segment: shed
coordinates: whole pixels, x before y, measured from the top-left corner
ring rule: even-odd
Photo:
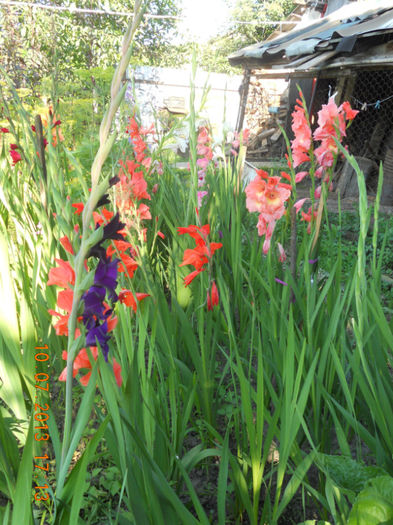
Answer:
[[[371,166],[377,166],[381,161],[384,166],[384,183],[382,204],[393,205],[393,6],[391,0],[372,0],[347,2],[337,9],[333,9],[344,0],[327,0],[316,4],[320,11],[319,18],[305,24],[300,24],[290,31],[274,38],[242,49],[228,57],[231,64],[240,66],[260,79],[279,78],[291,80],[288,101],[286,129],[290,129],[290,119],[296,95],[296,83],[303,84],[312,121],[323,103],[327,102],[329,95],[336,93],[336,103],[349,100],[352,106],[360,111],[348,132],[347,143],[351,152],[357,157],[371,161]]]

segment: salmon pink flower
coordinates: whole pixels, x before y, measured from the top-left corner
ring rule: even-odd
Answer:
[[[308,171],[301,171],[303,172],[298,172],[295,177],[295,183],[297,183],[301,182],[304,178],[304,177],[308,175]]]
[[[313,134],[314,139],[319,141],[331,137],[335,137],[339,136],[342,137],[346,135],[346,129],[344,115],[339,109],[334,101],[334,97],[330,97],[328,103],[322,106],[321,110],[318,113],[318,127]]]
[[[311,146],[312,135],[311,130],[302,101],[297,99],[298,104],[292,114],[292,129],[296,138],[291,141],[292,147],[292,155],[294,167],[296,167],[305,162],[310,160],[309,153]]]
[[[49,274],[49,280],[47,281],[47,285],[56,285],[67,289],[70,285],[74,285],[75,281],[75,273],[68,261],[64,261],[60,259],[54,259],[60,266],[50,269]]]
[[[306,200],[307,202],[308,198],[304,198],[299,200],[294,204],[295,210],[296,208],[296,213],[298,213],[303,205]]]
[[[255,211],[260,213],[257,227],[259,235],[266,235],[263,250],[266,255],[270,247],[270,241],[275,227],[276,221],[284,215],[285,211],[284,203],[289,199],[291,193],[290,186],[280,182],[280,177],[268,177],[266,173],[259,171],[256,178],[245,188],[246,196],[246,203],[247,209],[251,212]],[[267,180],[261,180],[267,177]]]
[[[66,252],[71,253],[69,254],[74,254],[73,248],[69,239],[68,236],[63,236],[60,240],[61,245],[62,245]]]
[[[198,208],[200,208],[202,204],[203,198],[209,193],[206,191],[198,191]]]

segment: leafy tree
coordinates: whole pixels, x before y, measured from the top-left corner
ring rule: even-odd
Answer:
[[[226,73],[239,73],[239,68],[232,68],[227,60],[229,55],[241,48],[264,40],[276,29],[277,25],[265,25],[267,21],[282,21],[294,10],[294,3],[290,0],[226,0],[231,10],[231,18],[232,22],[225,32],[216,36],[205,43],[191,43],[168,47],[160,62],[166,66],[173,66],[182,63],[188,63],[193,50],[196,51],[198,66],[202,69]],[[262,23],[248,24],[240,22],[258,22]]]
[[[0,48],[1,62],[18,86],[37,83],[37,79],[50,75],[55,69],[61,78],[72,73],[75,69],[88,69],[96,67],[106,68],[117,64],[121,43],[127,24],[127,17],[99,14],[72,13],[71,11],[55,11],[22,6],[0,6]],[[134,61],[141,63],[159,63],[161,51],[169,42],[176,21],[172,19],[157,19],[145,18],[141,30],[137,35],[135,43]],[[53,6],[84,8],[94,10],[105,9],[120,12],[133,12],[133,0],[54,0],[50,2],[41,1],[42,4],[49,3]],[[151,0],[149,7],[149,14],[168,15],[176,16],[179,10],[174,0]]]

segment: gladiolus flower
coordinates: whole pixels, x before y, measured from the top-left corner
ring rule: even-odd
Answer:
[[[283,247],[280,243],[277,243],[278,248],[279,252],[279,257],[278,261],[283,263],[287,258],[285,251]]]
[[[19,162],[23,159],[22,158],[19,152],[16,151],[11,149],[10,152],[10,153],[12,160],[13,166],[14,166]]]
[[[302,101],[298,100],[298,105],[295,106],[295,110],[292,114],[292,129],[296,138],[291,142],[292,146],[292,155],[294,167],[296,167],[305,162],[310,160],[308,152],[309,152],[311,145],[311,140],[312,136],[310,126],[306,116],[305,110],[303,106]]]
[[[303,172],[298,172],[295,177],[295,183],[299,183],[300,182],[304,179],[304,177],[308,175],[308,172],[306,171],[301,171]]]
[[[9,133],[9,129],[4,127],[1,127],[0,130],[0,132],[5,133],[3,134]]]
[[[75,281],[75,273],[68,261],[64,261],[60,259],[55,259],[59,266],[54,268],[51,268],[49,272],[49,280],[47,281],[47,285],[56,285],[67,289],[70,285],[74,285]]]
[[[71,254],[74,254],[74,251],[70,241],[68,237],[66,236],[62,236],[64,237],[60,238],[60,242],[63,247],[65,250],[66,251]]]
[[[355,117],[359,112],[358,110],[353,110],[351,107],[349,102],[347,101],[346,101],[340,106],[339,111],[344,111],[346,116],[346,119],[349,120],[353,120]]]
[[[308,198],[304,198],[299,200],[294,204],[295,210],[296,208],[296,213],[298,213],[306,200],[308,200]]]
[[[181,235],[187,233],[195,240],[196,246],[194,249],[186,249],[184,253],[183,262],[178,266],[192,265],[196,270],[184,278],[185,286],[188,286],[191,282],[200,272],[204,270],[204,265],[210,262],[215,251],[222,247],[222,243],[216,243],[214,242],[208,243],[207,238],[210,232],[210,228],[208,224],[200,227],[195,225],[191,225],[187,227],[178,227],[178,234]]]
[[[209,193],[206,191],[198,191],[198,208],[200,208],[202,204],[203,198]]]
[[[137,300],[138,302],[151,295],[144,293],[135,293],[135,298],[134,295],[131,291],[126,289],[122,289],[122,290],[119,294],[119,301],[127,306],[127,307],[131,307],[134,311],[136,314],[137,308]],[[136,296],[136,301],[135,299]]]
[[[208,311],[209,311],[213,310],[214,306],[218,306],[219,304],[219,295],[217,287],[215,282],[214,280],[212,286],[211,291],[211,295],[208,290],[207,295],[207,307]]]
[[[314,218],[314,220],[317,216],[317,212],[315,211],[313,212],[313,216],[311,212],[311,206],[306,214],[305,212],[301,211],[302,216],[302,220],[303,220],[309,223],[309,225],[307,229],[307,233],[310,233],[311,231],[311,227],[310,229],[312,218]]]
[[[83,369],[92,370],[92,366],[86,348],[82,348],[76,357],[73,363],[73,378]],[[121,388],[122,382],[121,371],[121,367],[119,363],[113,357],[113,369],[117,385]],[[80,381],[83,386],[87,386],[89,382],[91,374],[91,371],[84,375],[80,377]],[[96,362],[98,355],[98,348],[95,346],[91,346],[91,351],[93,358]],[[67,368],[65,367],[59,377],[59,381],[66,381],[67,377]],[[65,360],[67,360],[67,352],[63,350],[62,357]]]
[[[289,198],[291,193],[289,185],[279,182],[280,177],[268,177],[266,173],[267,172],[257,171],[257,177],[247,186],[245,190],[247,198],[246,203],[247,209],[251,212],[259,212],[258,231],[260,236],[266,234],[263,251],[266,254],[270,247],[270,241],[277,220],[281,218],[285,212],[285,208],[284,204]],[[261,179],[267,177],[267,181]]]
[[[82,203],[73,203],[72,206],[73,207],[75,208],[74,214],[80,215],[83,211],[84,207],[84,204]]]

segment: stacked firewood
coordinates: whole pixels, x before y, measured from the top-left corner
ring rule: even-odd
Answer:
[[[247,126],[250,130],[250,137],[247,149],[247,158],[253,159],[257,159],[265,157],[273,158],[280,155],[282,147],[282,133],[279,126],[285,127],[285,122],[288,111],[288,93],[287,89],[282,95],[275,94],[264,88],[264,81],[255,77],[251,77],[246,109],[246,118]]]

